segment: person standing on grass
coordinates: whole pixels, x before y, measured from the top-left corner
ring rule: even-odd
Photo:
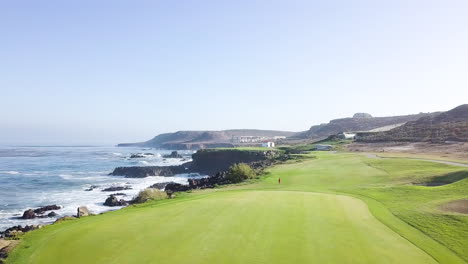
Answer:
[[[278,183],[281,184],[281,178],[279,176],[278,181]]]

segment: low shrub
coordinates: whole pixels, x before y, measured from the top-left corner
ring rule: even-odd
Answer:
[[[231,166],[227,175],[227,179],[232,182],[236,183],[249,179],[255,178],[256,174],[254,170],[248,165],[244,163],[239,163]]]
[[[143,203],[150,200],[161,200],[166,199],[168,198],[168,194],[167,196],[166,192],[151,188],[147,188],[139,192],[139,193],[132,201],[132,203]]]

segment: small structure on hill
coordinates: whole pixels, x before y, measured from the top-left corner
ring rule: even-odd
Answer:
[[[267,141],[269,142],[264,142],[262,143],[262,147],[272,148],[275,147],[275,143],[271,141]]]
[[[345,132],[341,132],[343,133],[338,134],[337,137],[343,139],[355,139],[356,133]]]
[[[321,151],[329,151],[333,149],[334,148],[330,145],[317,144],[315,147],[316,150]]]

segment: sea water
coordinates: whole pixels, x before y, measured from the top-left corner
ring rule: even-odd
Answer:
[[[187,184],[189,177],[204,177],[196,174],[183,174],[172,177],[155,176],[143,178],[126,178],[122,176],[108,176],[116,166],[161,166],[178,165],[190,160],[192,151],[178,151],[186,159],[166,159],[161,156],[172,152],[161,150],[136,148],[98,147],[38,147],[0,147],[0,231],[15,225],[45,224],[53,222],[59,217],[75,215],[78,206],[86,206],[92,213],[96,214],[106,211],[119,209],[122,207],[108,207],[103,205],[105,200],[112,192],[103,192],[102,189],[114,186],[131,186],[131,190],[117,191],[127,195],[118,197],[129,201],[141,190],[159,182],[175,182],[183,184]],[[53,204],[61,205],[62,209],[56,211],[57,217],[26,220],[20,219],[25,210]],[[140,158],[130,158],[132,153],[153,153]],[[93,185],[99,186],[91,191],[84,191]]]

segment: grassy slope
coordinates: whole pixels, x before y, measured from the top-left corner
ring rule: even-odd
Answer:
[[[28,234],[9,259],[9,263],[182,263],[189,261],[197,263],[239,263],[243,262],[276,263],[308,262],[327,263],[429,263],[433,260],[405,239],[407,239],[442,263],[463,263],[448,247],[462,257],[468,260],[468,254],[463,249],[468,247],[468,224],[466,216],[442,213],[436,209],[441,202],[462,197],[467,189],[467,180],[440,187],[407,186],[407,182],[433,175],[439,175],[461,170],[455,167],[419,161],[395,159],[372,159],[357,155],[320,153],[317,159],[275,167],[268,178],[254,184],[239,186],[237,191],[226,191],[234,188],[191,194],[186,197],[122,210],[97,216],[50,226]],[[346,193],[364,200],[372,212],[385,226],[376,220],[361,201],[348,197],[308,192]],[[398,219],[401,218],[441,243],[437,242]],[[277,184],[277,177],[282,177],[282,185]],[[398,231],[402,237],[391,231]]]
[[[311,260],[322,263],[436,263],[433,259],[375,219],[362,201],[351,197],[303,192],[287,192],[238,191],[213,193],[201,199],[193,199],[182,202],[161,204],[155,208],[136,208],[107,215],[103,217],[92,217],[82,220],[48,227],[29,237],[31,247],[23,249],[33,254],[23,254],[24,258],[16,259],[16,263],[184,263],[190,258],[190,263],[244,263],[248,262],[269,263],[307,263]],[[47,233],[49,237],[40,234]],[[406,252],[403,255],[396,252]]]
[[[339,154],[317,153],[318,162],[307,162],[300,165],[293,164],[272,169],[273,176],[266,180],[266,184],[261,184],[262,188],[278,188],[276,182],[278,176],[284,179],[281,187],[290,190],[332,192],[352,194],[366,201],[377,218],[428,252],[439,261],[445,263],[454,263],[456,258],[445,248],[438,244],[442,244],[449,248],[467,261],[468,257],[468,216],[459,214],[451,214],[437,210],[438,206],[446,201],[466,198],[468,191],[468,179],[444,186],[434,187],[415,186],[410,183],[422,181],[426,179],[459,171],[466,171],[466,168],[415,160],[395,159],[376,159],[350,154]],[[440,243],[436,243],[423,235],[419,235],[405,225],[400,225],[395,217],[388,217],[386,210],[379,208],[379,204],[388,209],[399,218],[420,230]]]

